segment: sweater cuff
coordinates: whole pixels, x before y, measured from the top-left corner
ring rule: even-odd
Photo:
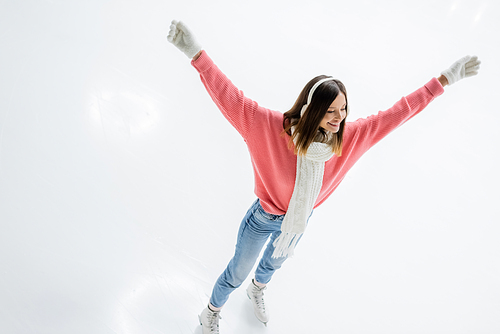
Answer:
[[[198,59],[194,60],[191,61],[192,66],[196,68],[199,73],[201,73],[209,69],[213,65],[213,61],[211,59],[204,50],[203,50],[201,54]]]
[[[437,78],[432,78],[425,86],[434,97],[436,97],[444,93],[444,89],[440,82],[439,82]]]

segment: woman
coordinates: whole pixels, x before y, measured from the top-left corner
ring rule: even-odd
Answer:
[[[256,317],[265,324],[269,319],[263,297],[263,291],[274,273],[292,253],[305,228],[312,210],[324,202],[337,187],[353,164],[370,148],[393,130],[420,112],[436,97],[444,92],[443,87],[466,77],[476,75],[480,64],[476,57],[465,56],[415,92],[403,98],[392,107],[375,115],[349,123],[345,121],[349,109],[346,89],[341,82],[330,77],[320,76],[313,79],[306,85],[292,108],[284,114],[264,108],[243,95],[214,64],[182,22],[173,21],[167,39],[192,59],[192,65],[197,69],[208,92],[223,114],[242,136],[247,144],[251,156],[254,171],[256,200],[242,221],[238,234],[235,254],[215,284],[209,303],[199,317],[205,333],[219,333],[218,324],[219,312],[233,290],[240,286],[250,272],[263,246],[270,235],[270,240],[255,272],[255,276],[247,289],[248,298],[252,301]]]

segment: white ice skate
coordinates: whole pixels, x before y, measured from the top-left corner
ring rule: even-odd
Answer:
[[[205,334],[219,334],[219,327],[220,311],[216,312],[210,310],[207,306],[202,312],[199,316],[200,325],[202,325],[202,333]]]
[[[255,315],[258,319],[260,321],[266,326],[269,319],[269,315],[266,311],[263,295],[265,294],[263,292],[267,287],[261,288],[255,285],[253,278],[247,289],[247,295],[251,301],[253,305]]]

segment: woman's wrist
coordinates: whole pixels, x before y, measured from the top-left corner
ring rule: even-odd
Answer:
[[[194,61],[195,61],[201,56],[202,50],[201,50],[191,59]]]
[[[443,87],[444,87],[449,84],[448,80],[447,79],[444,75],[442,75],[437,78],[439,82],[440,82]]]

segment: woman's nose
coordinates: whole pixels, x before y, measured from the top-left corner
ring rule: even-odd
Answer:
[[[340,111],[334,111],[334,113],[332,115],[332,119],[339,120],[342,118]]]

